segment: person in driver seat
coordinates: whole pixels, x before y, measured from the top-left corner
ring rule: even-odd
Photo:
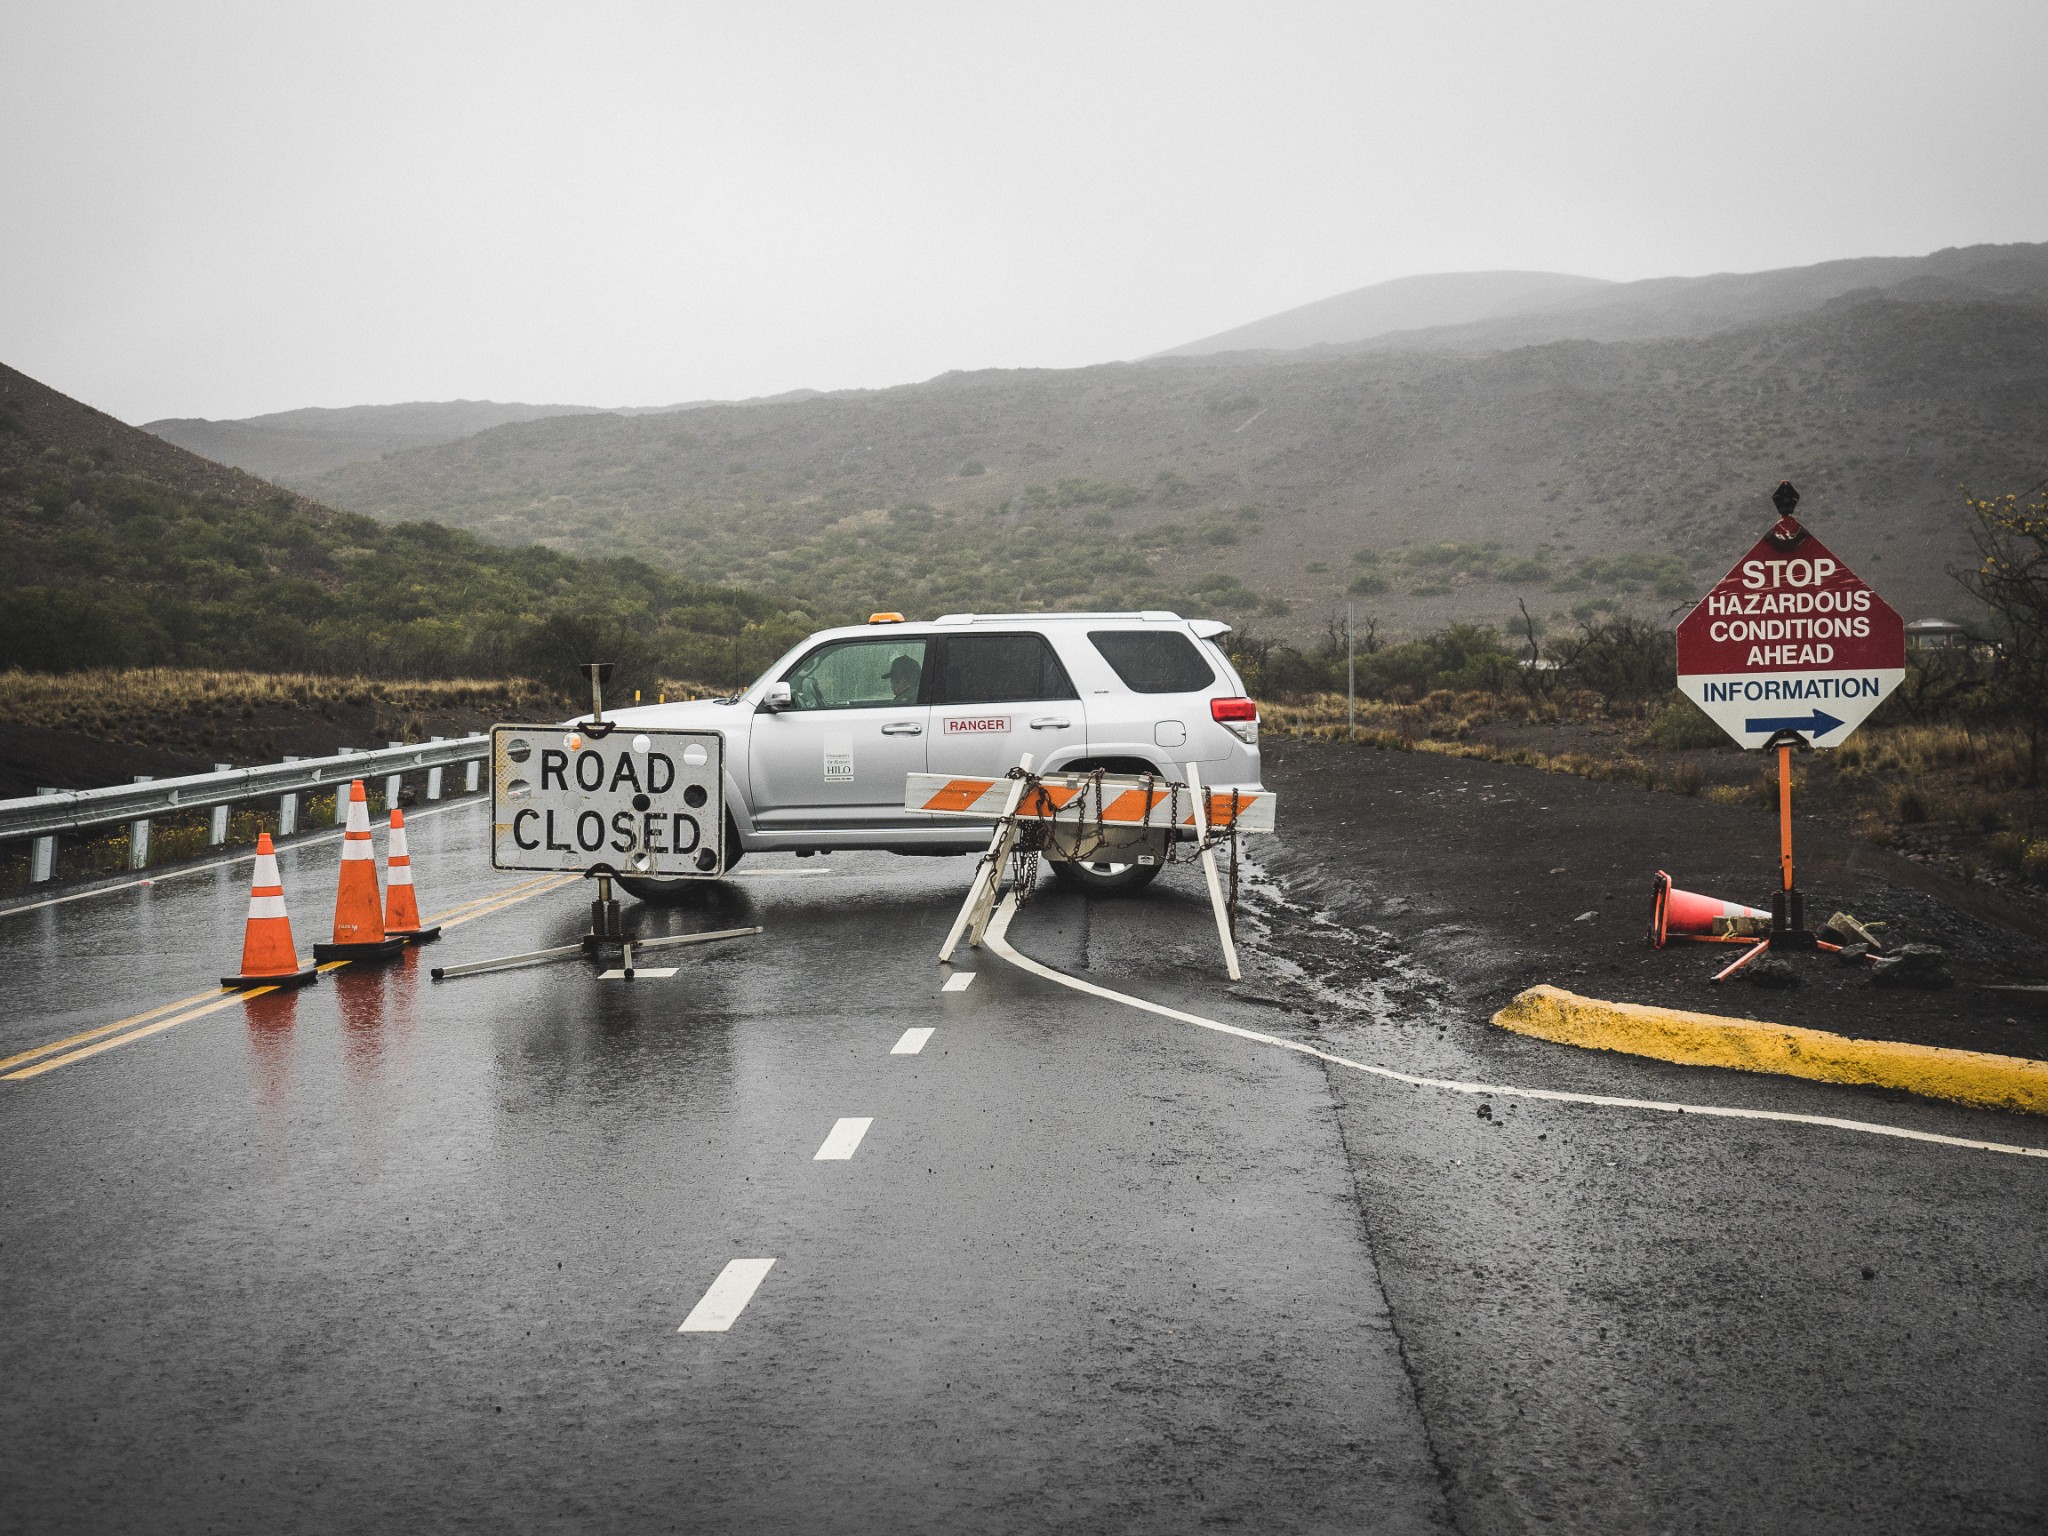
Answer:
[[[917,703],[921,681],[921,664],[909,655],[901,655],[893,660],[889,669],[889,678],[895,703],[904,705]]]

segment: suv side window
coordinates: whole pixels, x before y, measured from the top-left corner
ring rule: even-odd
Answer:
[[[1089,631],[1089,640],[1128,688],[1139,694],[1165,694],[1193,692],[1207,689],[1215,683],[1215,674],[1187,634],[1169,630]]]
[[[784,677],[791,687],[792,709],[901,708],[920,703],[927,641],[922,637],[848,640],[823,645],[797,662]]]
[[[937,705],[984,704],[1079,698],[1078,694],[1050,644],[1041,635],[1026,633],[945,636],[938,644],[935,686],[931,701]]]

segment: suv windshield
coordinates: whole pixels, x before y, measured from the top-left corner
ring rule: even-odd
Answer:
[[[1143,694],[1185,693],[1206,689],[1215,682],[1215,674],[1186,634],[1168,630],[1089,631],[1089,640],[1130,690]]]
[[[847,640],[824,645],[799,661],[784,677],[791,687],[791,707],[797,710],[904,707],[919,702],[927,641],[921,637]]]

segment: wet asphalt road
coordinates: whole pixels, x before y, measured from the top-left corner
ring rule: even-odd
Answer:
[[[2038,1530],[2048,1423],[2043,1164],[1816,1130],[1493,1100],[1402,1087],[1083,996],[963,951],[976,980],[949,993],[932,955],[965,883],[968,861],[757,859],[695,909],[635,911],[643,933],[763,923],[763,936],[668,956],[674,979],[604,983],[574,964],[431,984],[423,967],[570,939],[586,914],[577,885],[485,912],[398,968],[339,970],[308,992],[234,1004],[0,1090],[0,1256],[8,1318],[0,1339],[0,1525],[27,1530],[1334,1530]],[[1489,1029],[1437,959],[1456,935],[1391,935],[1371,925],[1372,870],[1322,868],[1308,843],[1275,839],[1252,904],[1249,984],[1223,988],[1197,882],[1173,870],[1146,900],[1088,902],[1046,889],[1011,929],[1021,950],[1097,983],[1409,1071],[1831,1113],[2039,1143],[2008,1117],[1563,1051]],[[204,991],[238,950],[247,864],[3,919],[1,1057]],[[524,884],[484,869],[482,812],[466,807],[413,822],[413,857],[429,913]],[[676,1332],[729,1259],[777,1261],[729,1333]],[[288,851],[283,873],[302,950],[322,931],[336,847]],[[873,1118],[850,1160],[813,1159],[842,1117]],[[917,1055],[891,1053],[914,1028],[934,1031]]]

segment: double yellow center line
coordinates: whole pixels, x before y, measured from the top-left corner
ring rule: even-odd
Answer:
[[[0,1081],[23,1081],[227,1008],[237,1002],[280,990],[273,986],[237,991],[213,988],[122,1019],[0,1059]],[[575,875],[547,875],[507,890],[471,900],[428,919],[428,923],[453,928],[571,884],[582,877]],[[325,963],[320,969],[328,972],[351,963],[345,960]]]

